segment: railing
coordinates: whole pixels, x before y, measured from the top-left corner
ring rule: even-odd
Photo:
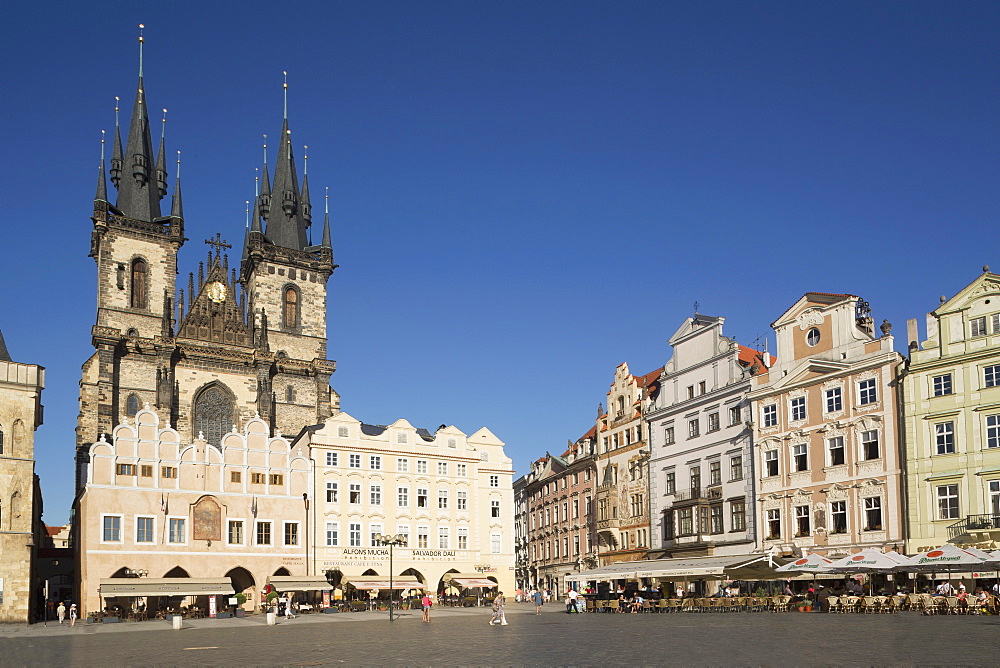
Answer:
[[[963,534],[975,531],[983,531],[1000,530],[1000,514],[993,513],[987,514],[968,515],[964,519],[948,526],[949,538],[954,538]]]
[[[706,488],[700,486],[682,490],[677,490],[674,494],[674,503],[678,502],[696,500],[712,500],[721,499],[722,495],[722,490],[721,486],[715,486]]]
[[[604,530],[614,528],[618,528],[620,525],[620,520],[617,518],[609,518],[611,519],[598,520],[597,525],[597,530]]]

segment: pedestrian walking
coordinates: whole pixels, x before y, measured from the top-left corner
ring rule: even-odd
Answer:
[[[433,600],[431,599],[430,595],[425,593],[421,600],[422,612],[422,622],[430,623],[430,611],[433,604]]]
[[[66,612],[66,608],[63,602],[60,602],[57,608],[57,616],[60,624],[62,624],[64,620]]]
[[[71,627],[75,626],[75,623],[78,617],[77,605],[74,603],[71,604],[69,613],[70,619],[70,625]]]
[[[544,597],[541,591],[536,589],[532,595],[533,600],[535,604],[536,610],[535,614],[540,615],[541,611],[544,601]]]
[[[504,608],[505,604],[505,598],[502,591],[499,591],[493,602],[493,614],[489,622],[490,626],[498,622],[502,625],[508,625],[505,616]]]

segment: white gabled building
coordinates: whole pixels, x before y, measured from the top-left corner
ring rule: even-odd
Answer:
[[[370,581],[389,578],[389,550],[372,539],[377,534],[402,535],[406,544],[393,549],[392,576],[417,578],[432,593],[441,593],[452,579],[486,578],[495,581],[504,592],[514,594],[514,532],[513,467],[501,441],[485,427],[468,436],[456,428],[443,426],[432,434],[401,419],[388,426],[367,425],[342,411],[326,419],[320,428],[302,437],[308,442],[316,468],[313,517],[315,524],[315,570],[339,588],[358,578]]]

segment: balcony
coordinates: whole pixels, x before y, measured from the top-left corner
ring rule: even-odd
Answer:
[[[722,498],[722,488],[720,484],[719,486],[705,487],[700,486],[676,491],[674,495],[674,505],[689,505],[719,500]]]
[[[598,531],[618,528],[620,525],[620,520],[617,518],[610,518],[608,519],[598,520],[596,527]]]
[[[949,534],[949,538],[953,539],[964,534],[970,534],[975,532],[986,533],[996,531],[1000,531],[1000,514],[994,513],[990,514],[984,514],[970,515],[948,527]]]

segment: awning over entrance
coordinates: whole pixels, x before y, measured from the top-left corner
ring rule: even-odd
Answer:
[[[333,585],[330,584],[324,576],[270,576],[267,582],[280,592],[293,591],[299,592],[306,591],[320,591],[333,589]]]
[[[563,579],[567,582],[608,581],[622,579],[635,579],[637,570],[650,562],[645,561],[637,562],[621,562],[578,573],[568,575]]]
[[[743,554],[737,555],[664,559],[629,562],[622,562],[567,576],[565,580],[569,582],[606,581],[622,579],[653,578],[666,580],[677,579],[725,579],[741,580],[772,579],[782,576],[774,573],[774,567],[782,565],[785,560],[774,559],[768,555]]]
[[[375,589],[390,589],[390,579],[386,577],[363,576],[361,577],[348,579],[343,582],[352,586],[356,589],[368,590]],[[391,585],[391,589],[424,589],[423,583],[413,576],[400,576],[392,578]]]
[[[230,578],[109,578],[100,580],[99,591],[101,596],[105,598],[119,596],[131,597],[144,596],[182,596],[197,595],[230,594],[234,593]]]
[[[492,588],[498,586],[497,583],[487,579],[481,578],[466,578],[452,577],[447,581],[451,584],[464,588],[477,588],[475,587]]]

